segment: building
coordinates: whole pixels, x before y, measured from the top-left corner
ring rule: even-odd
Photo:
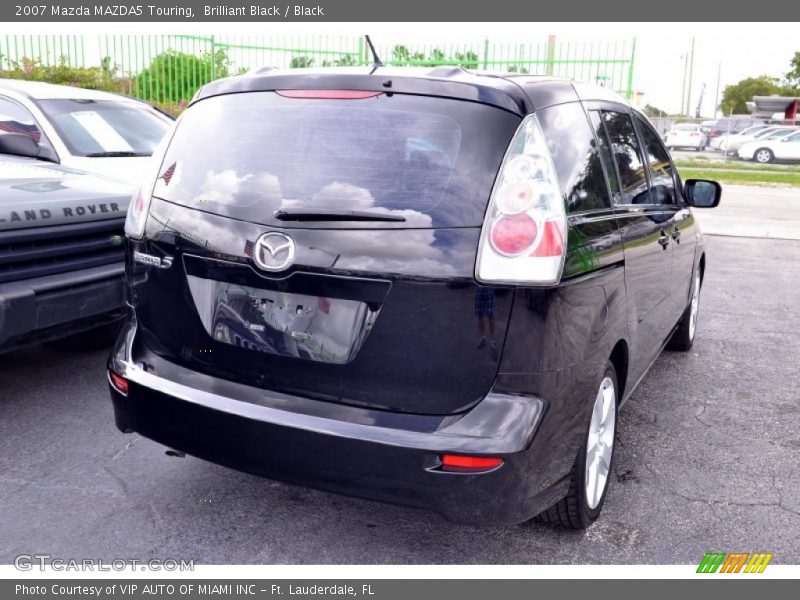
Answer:
[[[784,117],[784,121],[788,124],[794,124],[798,123],[798,115],[800,103],[800,97],[778,96],[754,96],[753,101],[747,103],[747,107],[754,117],[759,117],[768,119],[772,119],[776,113],[783,113]]]

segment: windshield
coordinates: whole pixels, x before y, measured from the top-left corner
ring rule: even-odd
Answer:
[[[766,139],[776,139],[781,138],[793,132],[794,130],[790,128],[783,128],[781,129],[772,130],[766,137],[765,135]]]
[[[742,135],[752,135],[766,128],[763,126],[753,126],[744,130],[739,134]]]
[[[57,99],[55,100],[40,100],[38,104],[70,152],[77,156],[150,156],[169,128],[168,119],[144,103],[127,101],[71,99]]]
[[[275,92],[253,92],[212,97],[199,102],[184,113],[163,162],[153,195],[192,208],[254,222],[277,225],[275,211],[294,213],[314,211],[363,212],[392,216],[405,227],[479,226],[482,222],[491,187],[506,148],[520,120],[519,116],[478,103],[431,97],[379,93],[360,99],[305,99],[282,96]]]

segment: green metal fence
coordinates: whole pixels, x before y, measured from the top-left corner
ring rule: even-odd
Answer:
[[[167,106],[185,104],[200,86],[212,80],[263,66],[290,68],[329,66],[369,65],[373,62],[362,36],[198,36],[176,35],[6,35],[0,38],[0,77],[21,77],[105,89],[131,95]],[[550,36],[544,40],[521,43],[494,42],[488,38],[460,44],[411,44],[377,45],[376,49],[384,63],[393,65],[430,66],[457,65],[479,70],[555,75],[603,85],[632,98],[636,41],[559,41]]]

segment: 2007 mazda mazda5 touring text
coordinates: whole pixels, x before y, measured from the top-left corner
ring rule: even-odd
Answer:
[[[688,351],[694,339],[706,257],[692,207],[716,207],[722,191],[716,182],[680,179],[666,149],[646,118],[610,90],[547,77],[482,75],[455,68],[421,69],[379,67],[291,71],[267,70],[213,82],[202,88],[156,154],[157,168],[133,198],[126,223],[128,300],[132,314],[110,357],[108,374],[117,426],[191,455],[255,474],[361,497],[433,509],[456,523],[512,524],[535,517],[578,529],[598,518],[612,471],[617,411],[665,346]]]

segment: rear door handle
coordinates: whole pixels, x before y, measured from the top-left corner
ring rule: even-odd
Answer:
[[[660,237],[658,238],[658,242],[661,246],[665,248],[669,245],[670,241],[670,236],[663,230],[662,229]]]

